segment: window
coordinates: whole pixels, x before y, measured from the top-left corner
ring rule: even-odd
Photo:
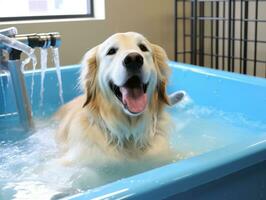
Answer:
[[[92,4],[93,0],[0,0],[0,21],[28,20],[37,19],[55,19],[72,18],[93,17],[93,6]]]

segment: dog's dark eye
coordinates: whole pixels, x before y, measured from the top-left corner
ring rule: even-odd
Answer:
[[[148,49],[144,44],[140,44],[138,45],[141,50],[141,51],[145,52],[149,50]]]
[[[119,49],[115,48],[110,48],[107,52],[106,56],[107,55],[114,55],[117,51]]]

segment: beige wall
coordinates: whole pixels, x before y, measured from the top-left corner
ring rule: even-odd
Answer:
[[[142,33],[151,41],[160,45],[165,48],[170,58],[173,59],[174,53],[174,11],[173,0],[108,0],[105,2],[106,10],[106,20],[75,21],[69,22],[38,23],[24,24],[11,24],[18,29],[19,33],[46,32],[59,31],[62,35],[62,45],[60,51],[61,64],[66,65],[78,63],[86,50],[93,47],[105,39],[112,34],[117,32],[134,31]],[[0,25],[0,29],[12,26],[10,25]]]

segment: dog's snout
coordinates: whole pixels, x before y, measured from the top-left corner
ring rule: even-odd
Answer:
[[[125,57],[125,58],[123,62],[123,64],[127,69],[132,70],[140,69],[142,67],[143,63],[143,58],[140,54],[136,53],[131,53],[129,54]]]

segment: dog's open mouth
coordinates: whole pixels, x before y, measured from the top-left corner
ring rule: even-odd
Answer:
[[[146,107],[147,103],[147,96],[146,92],[148,84],[144,84],[138,76],[134,76],[130,78],[129,78],[124,85],[120,87],[116,85],[112,82],[109,83],[111,89],[115,95],[121,102],[124,106],[130,113],[135,114],[142,112],[143,112]]]

